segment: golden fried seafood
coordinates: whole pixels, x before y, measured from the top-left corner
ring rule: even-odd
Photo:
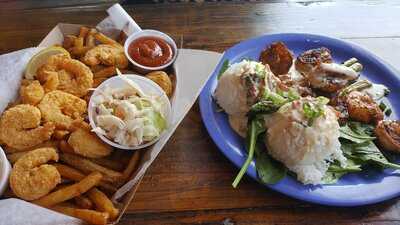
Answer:
[[[43,66],[38,69],[37,74],[38,79],[44,84],[46,92],[57,89],[70,93],[79,97],[86,95],[90,88],[92,88],[93,82],[93,74],[88,66],[77,60],[69,58],[69,57],[62,54],[58,54],[49,57],[48,61]],[[58,80],[58,82],[55,82],[50,85],[47,83],[54,80]]]
[[[71,125],[74,119],[80,118],[86,111],[87,104],[84,100],[77,97],[71,94],[62,91],[56,90],[57,91],[52,91],[46,94],[42,100],[38,105],[43,117],[44,121],[49,122],[54,122],[58,129],[68,129]]]
[[[100,69],[95,72],[94,73],[94,78],[106,78],[116,75],[116,67],[114,66],[111,66],[107,67]]]
[[[360,122],[369,123],[376,123],[384,118],[383,113],[378,104],[368,95],[357,91],[354,91],[346,96],[345,102],[349,116],[352,119]]]
[[[41,119],[41,113],[39,109],[34,106],[26,104],[21,104],[8,109],[3,114],[0,120],[0,139],[9,147],[22,150],[39,144],[47,140],[49,140],[55,128],[53,123],[46,123],[42,126],[40,125]]]
[[[73,148],[75,154],[81,155],[90,158],[98,158],[103,157],[109,155],[112,151],[112,147],[103,142],[98,138],[96,134],[92,133],[88,130],[84,129],[78,129],[71,133],[71,134],[68,140],[68,144]]]
[[[34,200],[46,195],[53,189],[61,182],[61,178],[59,173],[55,166],[46,164],[49,160],[58,161],[58,155],[54,148],[39,148],[28,153],[23,156],[14,164],[10,177],[10,186],[14,193],[19,197],[25,200]]]
[[[23,104],[27,104],[36,105],[40,102],[44,95],[44,90],[39,81],[35,80],[34,81],[27,83],[29,84],[23,85],[21,86],[20,90],[20,94],[21,100]]]
[[[3,148],[7,154],[13,153],[24,152],[30,151],[38,148],[42,148],[46,147],[57,148],[58,144],[58,142],[50,139],[50,140],[45,141],[37,145],[30,147],[21,149],[17,149],[7,146],[3,146]]]
[[[292,54],[288,48],[286,47],[284,43],[280,42],[274,42],[266,49],[261,52],[260,56],[260,60],[264,65],[268,64],[271,70],[274,74],[274,75],[278,75],[287,74],[293,63],[293,58]]]
[[[123,47],[118,45],[102,44],[101,44],[86,52],[85,56],[81,60],[86,64],[90,66],[94,66],[100,64],[101,64],[109,66],[115,66],[122,69],[126,68],[128,65],[128,60],[126,56],[125,55]]]
[[[173,86],[172,85],[171,79],[169,78],[168,74],[163,71],[156,71],[149,73],[145,76],[150,79],[159,85],[164,91],[168,97],[170,97],[172,93]]]
[[[379,142],[385,150],[396,152],[400,152],[400,121],[387,120],[383,120],[378,123],[378,124],[375,129],[375,134]]]
[[[66,130],[55,130],[52,137],[57,140],[62,140],[64,139],[69,135],[70,131]]]
[[[358,78],[362,67],[351,67],[351,65],[343,65],[334,63],[331,56],[329,49],[321,47],[323,48],[313,49],[304,52],[298,56],[295,62],[295,66],[297,70],[301,73],[309,80],[311,87],[329,93],[335,92],[344,87],[352,81]],[[362,65],[358,63],[357,65]]]

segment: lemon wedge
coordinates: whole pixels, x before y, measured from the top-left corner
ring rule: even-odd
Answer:
[[[32,57],[28,63],[28,64],[25,71],[25,78],[28,79],[33,79],[35,78],[37,69],[45,63],[50,56],[58,54],[64,54],[70,57],[70,56],[69,52],[65,49],[61,47],[56,46],[52,46],[44,49],[39,52]]]

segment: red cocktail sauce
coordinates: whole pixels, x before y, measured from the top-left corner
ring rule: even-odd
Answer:
[[[136,62],[141,65],[149,67],[158,67],[167,64],[173,57],[174,52],[173,52],[172,48],[169,43],[162,39],[157,37],[149,36],[144,36],[146,37],[141,37],[135,40],[129,45],[128,49],[128,53],[131,58]]]

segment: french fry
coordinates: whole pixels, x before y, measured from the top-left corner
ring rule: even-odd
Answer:
[[[85,42],[86,46],[91,48],[95,47],[95,41],[94,34],[97,33],[96,29],[92,29],[94,28],[90,29],[89,33],[87,34]]]
[[[107,44],[120,46],[120,44],[114,40],[99,32],[95,33],[97,34],[94,34],[95,39],[103,44]]]
[[[77,37],[73,35],[66,35],[64,38],[63,44],[62,47],[66,49],[72,48],[74,46],[75,40]]]
[[[84,39],[87,35],[89,31],[89,28],[84,26],[82,26],[81,28],[80,26],[79,34],[80,35],[77,37],[82,38]]]
[[[62,153],[61,155],[60,153],[60,160],[84,172],[84,173],[99,172],[103,174],[103,181],[107,181],[112,183],[120,180],[122,176],[122,173],[115,171],[105,167],[99,165],[89,160],[79,156],[71,154],[66,153]]]
[[[116,208],[115,207],[111,200],[102,192],[96,188],[93,188],[87,192],[88,196],[90,199],[95,205],[97,210],[101,211],[102,212],[107,212],[109,215],[111,220],[113,220],[117,218],[119,214],[119,210]]]
[[[57,169],[61,176],[62,177],[75,181],[79,181],[83,179],[86,176],[78,170],[66,165],[56,163],[54,164],[53,164]],[[99,186],[100,187],[104,190],[111,193],[113,193],[118,189],[113,186],[103,181],[100,181]]]
[[[66,137],[69,133],[69,131],[67,130],[55,130],[52,136],[54,138],[57,140],[62,140],[66,138]]]
[[[92,209],[93,207],[93,202],[87,197],[83,195],[81,195],[74,198],[74,200],[75,204],[79,207],[83,209]]]
[[[80,181],[64,188],[62,188],[36,200],[32,201],[32,203],[45,207],[49,207],[68,200],[80,195],[86,192],[90,189],[97,185],[101,180],[103,176],[102,175],[101,173],[97,172],[93,172]]]
[[[70,47],[69,52],[73,55],[77,56],[81,56],[84,55],[89,49],[90,51],[90,47],[84,46],[76,46],[71,48]]]
[[[116,75],[116,67],[114,66],[109,66],[94,73],[93,76],[95,78],[108,78],[112,76]]]
[[[140,153],[139,151],[135,151],[132,156],[129,162],[128,163],[127,167],[125,169],[122,173],[122,179],[123,181],[127,181],[131,175],[133,171],[137,168],[138,163],[140,159]]]
[[[84,41],[83,37],[77,37],[74,41],[74,47],[81,47],[81,49],[84,45]]]
[[[74,217],[81,219],[91,224],[100,225],[106,225],[109,217],[108,213],[100,212],[94,211],[96,210],[82,209],[78,209],[70,207],[60,206],[53,206],[55,207],[50,208],[58,212]]]
[[[91,158],[93,159],[88,159],[91,161],[102,166],[109,168],[113,170],[120,171],[124,170],[125,166],[124,164],[123,164],[119,161],[115,161],[111,159],[107,158]]]
[[[74,151],[72,147],[66,142],[68,141],[62,140],[59,142],[59,146],[58,146],[60,151],[67,153],[74,153]]]

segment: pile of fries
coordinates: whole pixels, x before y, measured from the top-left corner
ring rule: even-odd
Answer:
[[[120,212],[119,207],[109,199],[115,192],[133,176],[139,164],[141,157],[139,151],[126,151],[114,149],[103,142],[93,133],[91,133],[86,112],[81,117],[73,121],[71,127],[66,128],[54,127],[49,139],[33,146],[25,148],[9,146],[2,138],[0,142],[7,155],[8,160],[13,164],[13,170],[19,169],[23,171],[23,176],[10,178],[10,187],[6,193],[6,197],[18,197],[36,204],[86,221],[91,224],[106,224],[117,219]],[[85,63],[93,73],[93,88],[108,78],[116,74],[116,69],[128,70],[129,65],[112,61],[111,63],[100,61],[94,65],[89,65],[84,59],[89,51],[103,45],[112,45],[121,50],[126,37],[122,32],[117,42],[92,28],[81,27],[78,35],[66,35],[62,47],[70,53],[71,58]],[[173,91],[173,86],[169,75],[163,71],[156,71],[146,76],[156,82],[170,97]],[[46,181],[49,185],[47,193],[38,197],[24,198],[24,193],[17,193],[13,186],[19,185],[12,181],[19,180],[30,185],[19,188],[31,189],[36,192]],[[20,113],[28,113],[29,107],[34,108],[40,105],[40,98],[37,103],[27,104],[20,99],[10,105],[0,119],[0,125],[4,115],[9,109],[24,103],[26,105],[18,110],[26,110]],[[90,100],[91,90],[85,95],[79,97],[87,102]],[[39,155],[56,150],[53,157],[45,155]],[[44,126],[43,114],[37,125]],[[22,127],[26,133],[34,127]],[[73,137],[79,131],[86,135]],[[56,177],[50,181],[50,171]],[[41,171],[44,177],[30,177],[40,174]],[[25,79],[23,83],[31,84],[33,82]],[[22,118],[14,118],[17,123]],[[35,85],[40,86],[39,82],[35,80]],[[33,90],[25,89],[28,93]],[[29,111],[32,115],[35,111]]]

